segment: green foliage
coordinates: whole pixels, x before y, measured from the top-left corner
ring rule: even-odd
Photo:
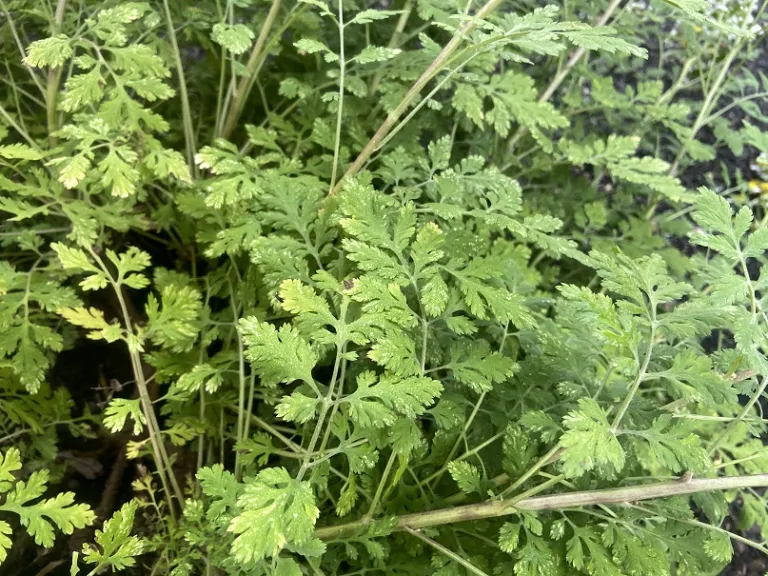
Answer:
[[[609,424],[603,409],[593,399],[579,399],[578,404],[578,409],[565,416],[563,422],[566,429],[560,440],[560,446],[564,449],[563,456],[563,469],[567,477],[578,477],[596,467],[612,467],[616,472],[620,472],[624,466],[626,458],[624,451]]]
[[[18,480],[13,474],[22,468],[21,456],[18,449],[10,448],[0,456],[0,491],[3,495],[0,511],[16,515],[22,527],[34,540],[37,545],[50,548],[54,545],[55,535],[55,528],[66,534],[72,534],[74,530],[90,525],[95,521],[95,515],[88,505],[74,503],[75,494],[71,492],[62,492],[50,499],[41,499],[47,488],[49,473],[45,470],[32,473],[26,481]],[[0,562],[6,560],[12,542],[9,537],[12,533],[11,525],[4,521],[0,521]]]
[[[138,537],[131,534],[137,509],[137,501],[131,501],[120,508],[110,519],[105,521],[101,530],[97,530],[95,534],[95,543],[100,548],[95,548],[88,544],[84,544],[82,552],[84,561],[89,564],[95,564],[94,572],[100,571],[107,566],[115,571],[136,565],[136,557],[142,554],[144,550],[144,542]]]
[[[284,468],[269,468],[261,471],[252,482],[247,482],[241,495],[238,499],[238,507],[240,511],[231,521],[228,530],[237,535],[231,548],[236,560],[245,564],[267,557],[275,556],[289,543],[292,547],[305,545],[311,540],[314,526],[319,514],[311,487],[308,482],[299,482],[293,479]]]
[[[95,522],[93,512],[60,487],[72,474],[99,474],[76,443],[85,436],[101,447],[124,443],[134,493],[72,558],[71,573],[134,570],[174,576],[395,573],[632,576],[715,573],[732,559],[730,510],[738,508],[739,541],[766,552],[768,512],[760,492],[768,459],[760,400],[768,385],[768,258],[765,76],[754,70],[765,13],[737,2],[717,9],[700,0],[617,2],[507,0],[471,5],[455,0],[399,0],[385,8],[340,1],[64,2],[45,10],[30,0],[1,3],[0,54],[5,68],[0,110],[0,442],[7,445],[0,466],[0,556],[32,556],[31,542],[52,548],[56,530],[68,534]],[[103,382],[91,378],[86,362],[103,366]],[[643,497],[616,501],[625,489]],[[32,538],[12,538],[17,525]]]

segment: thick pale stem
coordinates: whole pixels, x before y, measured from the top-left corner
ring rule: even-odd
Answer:
[[[524,498],[514,504],[510,501],[499,500],[400,516],[394,530],[416,530],[429,527],[461,522],[494,518],[517,513],[522,510],[535,511],[558,510],[577,507],[613,504],[623,504],[646,500],[705,492],[733,490],[768,486],[768,473],[758,475],[694,479],[686,479],[627,487],[598,490],[581,491]],[[322,527],[315,531],[315,536],[320,539],[329,540],[343,537],[365,528],[366,524],[363,520],[341,525]]]
[[[366,145],[338,183],[334,186],[329,195],[333,195],[338,192],[344,180],[357,174],[393,128],[399,119],[421,91],[444,67],[466,36],[472,33],[478,22],[493,12],[502,0],[488,0],[485,5],[481,8],[473,19],[464,24],[411,87],[395,109],[390,113],[374,135]]]
[[[272,5],[248,60],[246,74],[237,85],[229,110],[220,134],[222,138],[229,138],[237,125],[244,108],[246,102],[266,55],[264,51],[270,32],[280,10],[282,0],[273,0]]]
[[[405,29],[414,5],[414,0],[406,0],[406,1],[395,28],[388,44],[388,48],[397,48],[402,34]],[[374,95],[381,81],[383,74],[382,72],[377,72],[372,81],[369,88],[369,94]]]

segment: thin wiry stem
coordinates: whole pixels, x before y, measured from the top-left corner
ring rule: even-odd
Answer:
[[[334,403],[334,394],[340,395],[343,382],[339,382],[339,391],[336,390],[337,382],[342,362],[342,358],[345,348],[344,343],[340,343],[337,347],[337,350],[330,382],[327,393],[322,403],[319,416],[303,461],[297,476],[297,481],[301,480],[306,472],[309,468],[312,454],[320,438],[321,430],[329,411],[333,413],[332,406],[338,405],[338,399]],[[340,307],[339,320],[341,324],[339,338],[343,341],[343,327],[346,318],[349,301],[348,297],[343,297]],[[332,426],[332,421],[329,421],[328,426]]]
[[[180,506],[184,503],[183,494],[173,472],[171,463],[161,437],[159,426],[148,390],[145,376],[138,351],[134,347],[129,345],[129,353],[141,404],[147,424],[147,429],[156,465],[168,504],[171,517],[175,520],[175,510],[171,496],[175,496]],[[127,333],[134,334],[134,330],[120,283],[113,278],[103,261],[91,248],[90,255],[109,281],[117,298]],[[169,481],[173,491],[173,495],[168,486]]]
[[[0,116],[2,116],[10,126],[14,128],[19,134],[27,143],[31,148],[38,150],[39,148],[38,144],[32,139],[23,127],[18,124],[2,105],[0,105]]]
[[[337,118],[335,133],[334,154],[333,158],[332,173],[330,182],[329,193],[331,193],[336,183],[341,143],[341,130],[343,114],[346,64],[345,59],[345,53],[343,9],[343,0],[338,0],[338,20],[337,24],[339,32],[340,51],[339,58],[339,84]]]
[[[243,440],[245,412],[245,397],[246,381],[245,366],[244,347],[241,333],[239,329],[235,328],[238,348],[238,413],[236,437],[237,444]],[[234,290],[230,288],[230,295],[232,303],[232,309],[234,320],[237,323],[238,315],[237,309],[234,302],[235,298]],[[235,471],[235,476],[239,478],[241,470],[241,463],[240,452],[236,452]]]
[[[57,130],[56,113],[56,106],[57,98],[62,72],[62,68],[50,68],[48,72],[46,91],[46,114],[49,142],[51,147],[55,147],[56,141],[54,134]],[[58,0],[52,28],[52,34],[55,35],[61,31],[66,8],[66,0]]]
[[[403,32],[404,31],[413,9],[415,3],[414,0],[406,0],[405,4],[398,20],[387,47],[391,49],[397,47]],[[376,92],[383,76],[383,72],[379,71],[374,76],[372,80],[368,91],[370,95],[374,95]]]
[[[331,191],[330,195],[337,193],[345,179],[354,176],[361,169],[394,127],[402,115],[422,90],[445,66],[461,43],[476,27],[478,22],[493,12],[501,2],[501,0],[488,0],[484,6],[480,8],[474,18],[465,23],[461,28],[444,47],[418,79],[414,83],[396,107],[387,117],[340,180]]]
[[[474,406],[474,407],[459,436],[446,457],[446,465],[441,470],[443,471],[435,477],[433,488],[437,485],[443,474],[447,469],[447,465],[453,458],[462,442],[465,438],[473,422],[480,410],[487,395],[487,391],[483,390]],[[508,333],[509,325],[507,321],[504,327],[504,333],[499,348],[499,353],[502,353]]]
[[[179,90],[181,103],[187,161],[190,173],[193,177],[197,177],[197,167],[194,160],[196,151],[195,138],[195,133],[191,113],[189,99],[183,64],[177,40],[177,38],[168,2],[168,0],[163,0],[163,4],[169,40],[170,40],[173,51],[175,64],[179,82]]]
[[[745,33],[736,41],[724,59],[717,76],[707,92],[701,108],[688,135],[688,141],[694,140],[699,131],[705,126],[712,109],[721,96],[721,90],[736,57],[741,53],[748,38]],[[676,175],[679,165],[687,151],[687,145],[684,141],[669,171],[670,175]],[[742,23],[742,31],[744,31],[749,17],[752,13],[751,5],[749,10],[745,11],[745,17]],[[759,17],[765,9],[768,2],[764,1],[754,20],[759,22]]]
[[[19,52],[22,63],[26,55],[26,52],[16,29],[14,21],[4,1],[0,0],[0,7],[5,15],[8,24],[15,43]],[[32,67],[24,63],[24,68],[30,73],[31,78],[44,98],[46,94],[46,90]]]
[[[645,377],[652,356],[656,334],[657,315],[656,308],[656,303],[652,301],[650,304],[650,330],[648,346],[643,362],[633,383],[619,408],[611,426],[613,432],[617,431],[623,418]]]
[[[405,526],[404,530],[408,532],[425,543],[434,548],[450,559],[466,568],[467,571],[478,576],[488,576],[486,573],[464,558],[432,539],[426,536],[419,531]]]
[[[539,98],[540,103],[547,102],[553,95],[573,69],[581,60],[587,52],[584,48],[580,47],[575,51],[566,64],[555,76]],[[593,28],[600,28],[606,25],[624,0],[613,0],[606,10],[595,23]],[[508,149],[511,152],[519,141],[527,132],[526,127],[520,127],[509,140]]]
[[[392,467],[397,456],[397,452],[393,449],[383,471],[382,476],[379,482],[373,500],[365,517],[366,521],[370,521],[376,513],[380,501],[384,493],[385,489]]]
[[[768,548],[740,535],[715,525],[709,524],[693,519],[675,517],[662,514],[667,519],[673,521],[720,533],[740,542],[757,550],[764,554],[768,555]],[[632,508],[651,514],[658,515],[658,511],[632,504],[627,504]]]

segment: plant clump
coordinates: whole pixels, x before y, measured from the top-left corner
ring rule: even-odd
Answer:
[[[654,576],[719,573],[733,559],[733,542],[768,554],[768,454],[762,410],[768,379],[768,219],[765,177],[768,78],[759,69],[767,3],[684,0],[538,2],[531,0],[404,0],[368,4],[347,0],[89,2],[0,0],[0,54],[5,67],[0,112],[0,562],[16,574],[41,572],[272,576],[385,574]]]

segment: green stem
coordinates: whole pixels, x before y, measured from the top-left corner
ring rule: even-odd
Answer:
[[[14,21],[4,1],[0,0],[0,6],[2,9],[15,43],[19,52],[19,60],[23,63],[26,56],[26,52],[16,29]],[[46,90],[32,67],[24,63],[24,68],[28,71],[34,84],[36,85],[42,96],[46,96]]]
[[[522,499],[512,504],[513,501],[496,500],[462,506],[404,515],[397,518],[395,530],[418,529],[455,523],[501,517],[507,515],[516,514],[522,510],[538,511],[555,510],[585,506],[595,506],[607,504],[624,504],[639,501],[705,492],[737,490],[752,487],[768,487],[768,474],[755,475],[679,480],[626,487],[572,492],[530,497],[521,494]],[[363,519],[345,524],[318,528],[315,532],[315,537],[325,540],[337,539],[364,529],[366,525]],[[558,483],[563,476],[557,476],[549,481]]]
[[[705,121],[705,125],[709,124],[714,120],[722,116],[735,107],[752,100],[759,99],[763,99],[768,95],[768,91],[764,92],[757,92],[741,98],[735,99],[734,101],[708,116]]]
[[[495,10],[502,0],[488,0],[484,6],[477,13],[474,18],[465,23],[440,52],[434,60],[414,83],[396,107],[387,117],[340,180],[331,191],[329,195],[337,193],[345,179],[353,176],[358,173],[389,133],[415,97],[419,94],[426,84],[434,78],[445,66],[453,53],[464,39],[476,28],[478,22],[483,19]]]
[[[397,23],[388,43],[387,47],[391,49],[397,47],[401,36],[406,26],[413,9],[414,4],[414,0],[406,0],[406,1]],[[375,94],[380,83],[383,75],[382,71],[377,71],[371,82],[368,92],[371,96]]]
[[[715,440],[709,450],[710,454],[714,453],[733,430],[736,425],[738,425],[753,408],[768,386],[768,377],[764,377],[760,386],[740,412],[738,416],[733,420],[729,424],[720,434]]]
[[[56,112],[56,104],[58,91],[62,72],[62,68],[50,68],[48,72],[46,91],[46,115],[49,143],[52,148],[56,145],[56,140],[53,134],[57,131]],[[60,32],[64,17],[66,6],[66,0],[58,0],[52,28],[52,35],[56,35]]]
[[[332,192],[336,182],[338,167],[341,142],[341,128],[342,124],[346,66],[345,57],[344,32],[343,9],[343,0],[338,0],[338,20],[337,24],[339,32],[340,51],[339,58],[339,85],[337,119],[335,133],[334,153],[331,178],[329,188],[329,194]]]
[[[168,484],[170,479],[173,493],[181,506],[184,502],[182,493],[175,479],[167,453],[164,448],[155,414],[145,381],[140,359],[137,352],[130,351],[131,363],[140,398],[141,405],[147,422],[147,429],[156,464],[172,519],[176,520],[175,510],[172,499],[172,494]],[[132,329],[127,328],[130,334]],[[130,322],[126,322],[127,327]]]
[[[344,348],[344,344],[337,345],[337,351],[330,382],[327,393],[323,401],[319,417],[300,469],[297,476],[297,481],[301,480],[306,472],[309,468],[312,454],[319,439],[321,430],[332,404]],[[347,310],[349,303],[349,299],[345,296],[342,300],[339,318],[341,325],[337,334],[340,341],[345,342],[344,326]],[[332,426],[332,420],[327,426]]]
[[[29,146],[36,150],[39,150],[39,146],[29,135],[10,115],[2,105],[0,105],[0,114],[8,123],[12,127],[16,130],[23,139],[27,142]]]
[[[17,430],[7,435],[0,438],[0,444],[1,444],[25,434],[30,433],[39,434],[41,430],[37,429],[25,428],[23,429]],[[89,417],[81,417],[72,419],[57,421],[46,423],[41,426],[43,429],[60,425],[74,424],[78,422],[93,420]]]
[[[523,501],[529,499],[542,492],[564,481],[566,477],[564,473],[559,475],[550,477],[548,480],[529,489],[507,501],[510,506],[514,506]]]
[[[586,54],[586,50],[580,46],[573,54],[566,64],[555,76],[539,98],[540,103],[548,101],[553,95],[572,70]],[[606,25],[615,12],[624,0],[613,0],[606,10],[595,23],[593,28],[600,28]],[[508,145],[508,150],[511,152],[522,137],[527,133],[527,129],[521,126],[510,139]]]
[[[303,452],[302,448],[284,435],[264,420],[255,415],[251,414],[250,419],[255,425],[274,436],[294,452],[300,454]]]
[[[720,90],[737,55],[741,53],[747,38],[746,34],[736,41],[723,62],[715,80],[708,90],[703,104],[692,127],[688,137],[689,141],[694,139],[700,129],[706,125],[708,117],[713,107],[721,95]],[[674,175],[678,172],[679,164],[687,150],[687,143],[683,142],[681,148],[676,157],[669,171],[670,175]],[[751,9],[747,11],[744,22],[742,24],[742,29],[746,24],[747,20],[752,11]],[[760,14],[765,9],[766,3],[764,2],[759,12]]]
[[[246,68],[246,74],[236,86],[226,119],[219,136],[226,139],[231,136],[241,116],[248,97],[266,56],[264,49],[272,27],[280,10],[282,0],[273,0],[273,2],[256,42],[251,52]]]
[[[128,348],[135,380],[138,389],[140,401],[147,424],[147,429],[156,465],[168,504],[171,517],[175,521],[176,516],[171,493],[168,487],[169,480],[175,496],[181,507],[184,502],[183,493],[180,488],[173,472],[171,463],[160,436],[160,429],[148,390],[147,383],[143,370],[139,353],[134,347],[129,344]],[[93,250],[89,249],[90,255],[108,279],[113,289],[119,304],[125,325],[126,332],[130,335],[134,334],[130,315],[122,291],[119,281],[113,278],[103,261]]]
[[[227,104],[225,101],[225,92],[227,61],[227,53],[226,49],[222,47],[221,50],[221,61],[219,77],[219,82],[217,94],[216,111],[216,116],[213,134],[214,138],[220,134],[223,120],[223,115]]]
[[[641,367],[624,400],[620,406],[611,426],[611,429],[615,434],[632,401],[644,379],[651,359],[653,350],[656,333],[657,315],[655,302],[650,302],[651,319],[648,347]]]
[[[249,379],[249,389],[246,413],[251,414],[253,410],[253,406],[255,393],[255,382],[256,376],[254,372],[252,372]],[[246,418],[244,423],[243,438],[247,440],[250,435],[250,424],[251,420],[250,418]]]
[[[205,432],[203,429],[198,438],[197,463],[197,469],[199,469],[203,466],[205,441]],[[204,386],[201,386],[199,392],[199,403],[200,401],[199,413],[200,423],[205,424],[205,393]]]
[[[504,436],[505,432],[502,431],[489,438],[471,450],[468,451],[457,457],[454,461],[462,461],[474,455]],[[418,483],[420,487],[431,482],[436,478],[445,473],[448,469],[449,462],[442,467],[442,468]]]
[[[404,530],[408,532],[425,543],[434,548],[455,562],[465,567],[467,571],[478,576],[488,576],[488,574],[478,568],[464,558],[430,538],[426,536],[419,531],[405,526]]]
[[[705,523],[698,520],[665,515],[662,515],[668,519],[677,522],[723,534],[731,538],[755,549],[759,551],[763,554],[768,555],[768,548],[750,540],[738,534],[714,525]],[[640,506],[629,504],[631,508],[653,515],[658,515],[659,511],[653,510]]]
[[[346,361],[342,360],[340,375],[338,379],[337,388],[334,392],[332,397],[333,403],[329,419],[329,423],[326,429],[322,440],[319,447],[318,452],[322,454],[327,446],[332,430],[332,424],[341,402],[345,378],[346,366]],[[346,342],[342,348],[342,356],[346,351]]]
[[[239,444],[243,439],[243,433],[245,429],[244,421],[245,423],[246,381],[244,347],[241,333],[237,327],[238,317],[238,312],[235,303],[235,291],[230,282],[230,297],[235,333],[237,339],[238,359],[238,411],[236,435],[236,442]],[[235,476],[240,479],[241,465],[241,461],[240,452],[238,451],[235,457]]]
[[[768,386],[768,377],[764,376],[760,386],[734,420],[730,422],[715,440],[710,448],[710,454],[713,454],[732,431],[751,411],[762,395]],[[765,313],[760,305],[755,288],[750,277],[745,256],[739,246],[739,260],[743,275],[747,285],[750,298],[750,308],[753,319],[759,326],[760,320],[758,313],[765,319]]]
[[[205,410],[206,406],[205,401],[205,386],[200,385],[199,394],[199,414],[200,422],[202,426],[202,430],[198,438],[197,463],[197,469],[202,468],[204,459],[205,437],[206,427]],[[198,364],[202,365],[206,353],[206,349],[204,343],[206,336],[205,331],[201,331],[200,338],[200,348],[198,360]],[[206,280],[206,293],[204,305],[204,309],[208,310],[211,292],[208,282]],[[196,267],[194,265],[194,258],[193,260],[193,277],[197,279]]]
[[[739,261],[748,289],[750,301],[750,308],[752,316],[756,317],[758,313],[758,307],[759,307],[757,294],[748,269],[746,258],[743,253],[739,245],[738,253],[739,251]]]
[[[562,449],[556,446],[538,460],[534,465],[521,476],[512,484],[500,493],[502,497],[509,493],[512,493],[524,484],[528,480],[536,474],[543,468],[558,459],[562,453]]]
[[[165,14],[168,36],[170,40],[173,51],[176,69],[178,75],[179,85],[186,150],[187,163],[192,177],[197,178],[197,167],[194,160],[196,152],[194,129],[191,113],[188,93],[183,64],[180,52],[169,6],[168,0],[163,0],[163,5]]]
[[[372,519],[376,512],[380,501],[384,493],[384,490],[393,465],[397,455],[396,451],[392,450],[382,475],[372,502],[366,515],[365,516],[365,521],[368,522]]]
[[[463,429],[446,458],[446,465],[442,467],[442,472],[436,476],[433,487],[437,485],[442,476],[447,469],[447,464],[450,463],[461,444],[462,440],[464,440],[487,395],[487,391],[483,391],[480,395]],[[504,327],[504,331],[499,348],[499,353],[502,353],[508,333],[509,324],[508,320]],[[422,372],[424,372],[424,365],[422,362]]]

